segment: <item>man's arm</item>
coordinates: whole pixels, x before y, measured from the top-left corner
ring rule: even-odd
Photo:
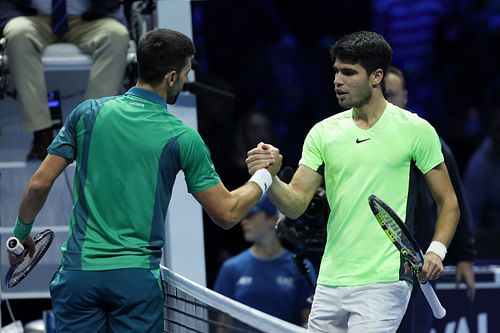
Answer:
[[[300,164],[289,184],[282,181],[276,176],[273,179],[273,184],[268,193],[270,199],[283,214],[292,219],[295,219],[302,215],[306,210],[317,189],[320,185],[322,180],[322,176],[310,168]]]
[[[443,162],[425,174],[426,181],[435,199],[438,209],[438,216],[432,241],[436,241],[448,247],[454,235],[460,214],[456,195],[452,186],[445,163]],[[428,251],[425,256],[424,265],[422,271],[428,279],[436,279],[441,275],[443,268],[442,259],[433,251]]]
[[[69,161],[56,155],[48,154],[48,155],[26,185],[23,191],[22,197],[18,213],[18,217],[14,231],[14,236],[18,237],[30,256],[33,256],[35,252],[35,243],[30,235],[32,225],[36,216],[43,206],[53,184],[56,179],[69,163]],[[18,256],[13,253],[9,253],[9,261],[11,265],[18,264],[23,258],[23,256]]]
[[[229,229],[243,219],[259,200],[262,194],[261,188],[254,182],[250,181],[242,186],[232,191],[228,191],[224,185],[220,183],[206,190],[192,194],[196,199],[204,208],[207,213],[216,224],[225,229]]]
[[[50,154],[49,153],[48,155],[26,185],[23,192],[19,210],[19,219],[26,224],[32,224],[36,216],[43,206],[53,184],[56,179],[70,162],[64,158]]]
[[[261,168],[265,168],[269,170],[273,176],[273,183],[268,192],[269,197],[275,206],[286,216],[290,218],[295,219],[304,213],[322,180],[322,176],[313,170],[300,164],[289,184],[284,183],[276,176],[281,166],[281,158],[279,165],[277,163],[269,164],[269,151],[274,156],[280,153],[278,149],[269,144],[260,143],[257,147],[250,150],[247,154],[248,156],[246,160],[247,166],[250,174],[252,174]]]

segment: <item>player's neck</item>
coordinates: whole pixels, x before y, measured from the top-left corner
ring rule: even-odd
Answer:
[[[359,107],[354,107],[352,113],[355,124],[362,129],[368,129],[372,127],[379,120],[383,113],[387,105],[387,101],[385,99],[382,94],[376,91],[367,103]]]
[[[138,80],[137,84],[136,82],[136,87],[139,88],[143,89],[148,90],[157,94],[161,96],[166,100],[167,98],[167,92],[163,85],[160,85],[154,86],[148,83]]]

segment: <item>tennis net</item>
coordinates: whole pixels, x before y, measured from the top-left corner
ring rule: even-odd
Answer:
[[[164,332],[173,333],[227,333],[231,332],[238,333],[306,333],[305,329],[269,315],[233,300],[204,287],[176,273],[161,265],[162,278],[165,295],[164,311],[165,327]]]

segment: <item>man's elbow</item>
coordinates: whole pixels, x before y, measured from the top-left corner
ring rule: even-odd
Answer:
[[[454,213],[455,217],[455,224],[458,224],[460,217],[461,213],[460,211],[460,207],[456,196],[453,196],[453,200],[450,201],[450,210]]]
[[[33,180],[32,179],[28,185],[27,190],[28,197],[29,196],[37,196],[42,195],[46,193],[50,190],[52,184],[47,182],[46,182],[36,179]]]
[[[458,204],[457,203],[456,210],[456,220],[458,225],[458,221],[460,220],[461,214],[460,208]]]
[[[218,216],[212,216],[212,219],[216,225],[217,225],[225,230],[227,230],[231,228],[237,224],[240,220],[239,216],[230,213],[226,213]]]

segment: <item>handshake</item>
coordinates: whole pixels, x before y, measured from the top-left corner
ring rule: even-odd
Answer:
[[[256,147],[247,152],[246,164],[251,177],[249,181],[256,183],[260,188],[263,194],[269,189],[273,182],[273,178],[280,170],[282,162],[282,156],[279,152],[279,150],[271,145],[260,142]]]
[[[270,173],[272,177],[276,176],[280,170],[282,163],[282,156],[280,153],[279,149],[269,144],[263,143],[261,142],[254,148],[247,152],[246,164],[250,175],[254,175],[259,169],[266,169]]]

